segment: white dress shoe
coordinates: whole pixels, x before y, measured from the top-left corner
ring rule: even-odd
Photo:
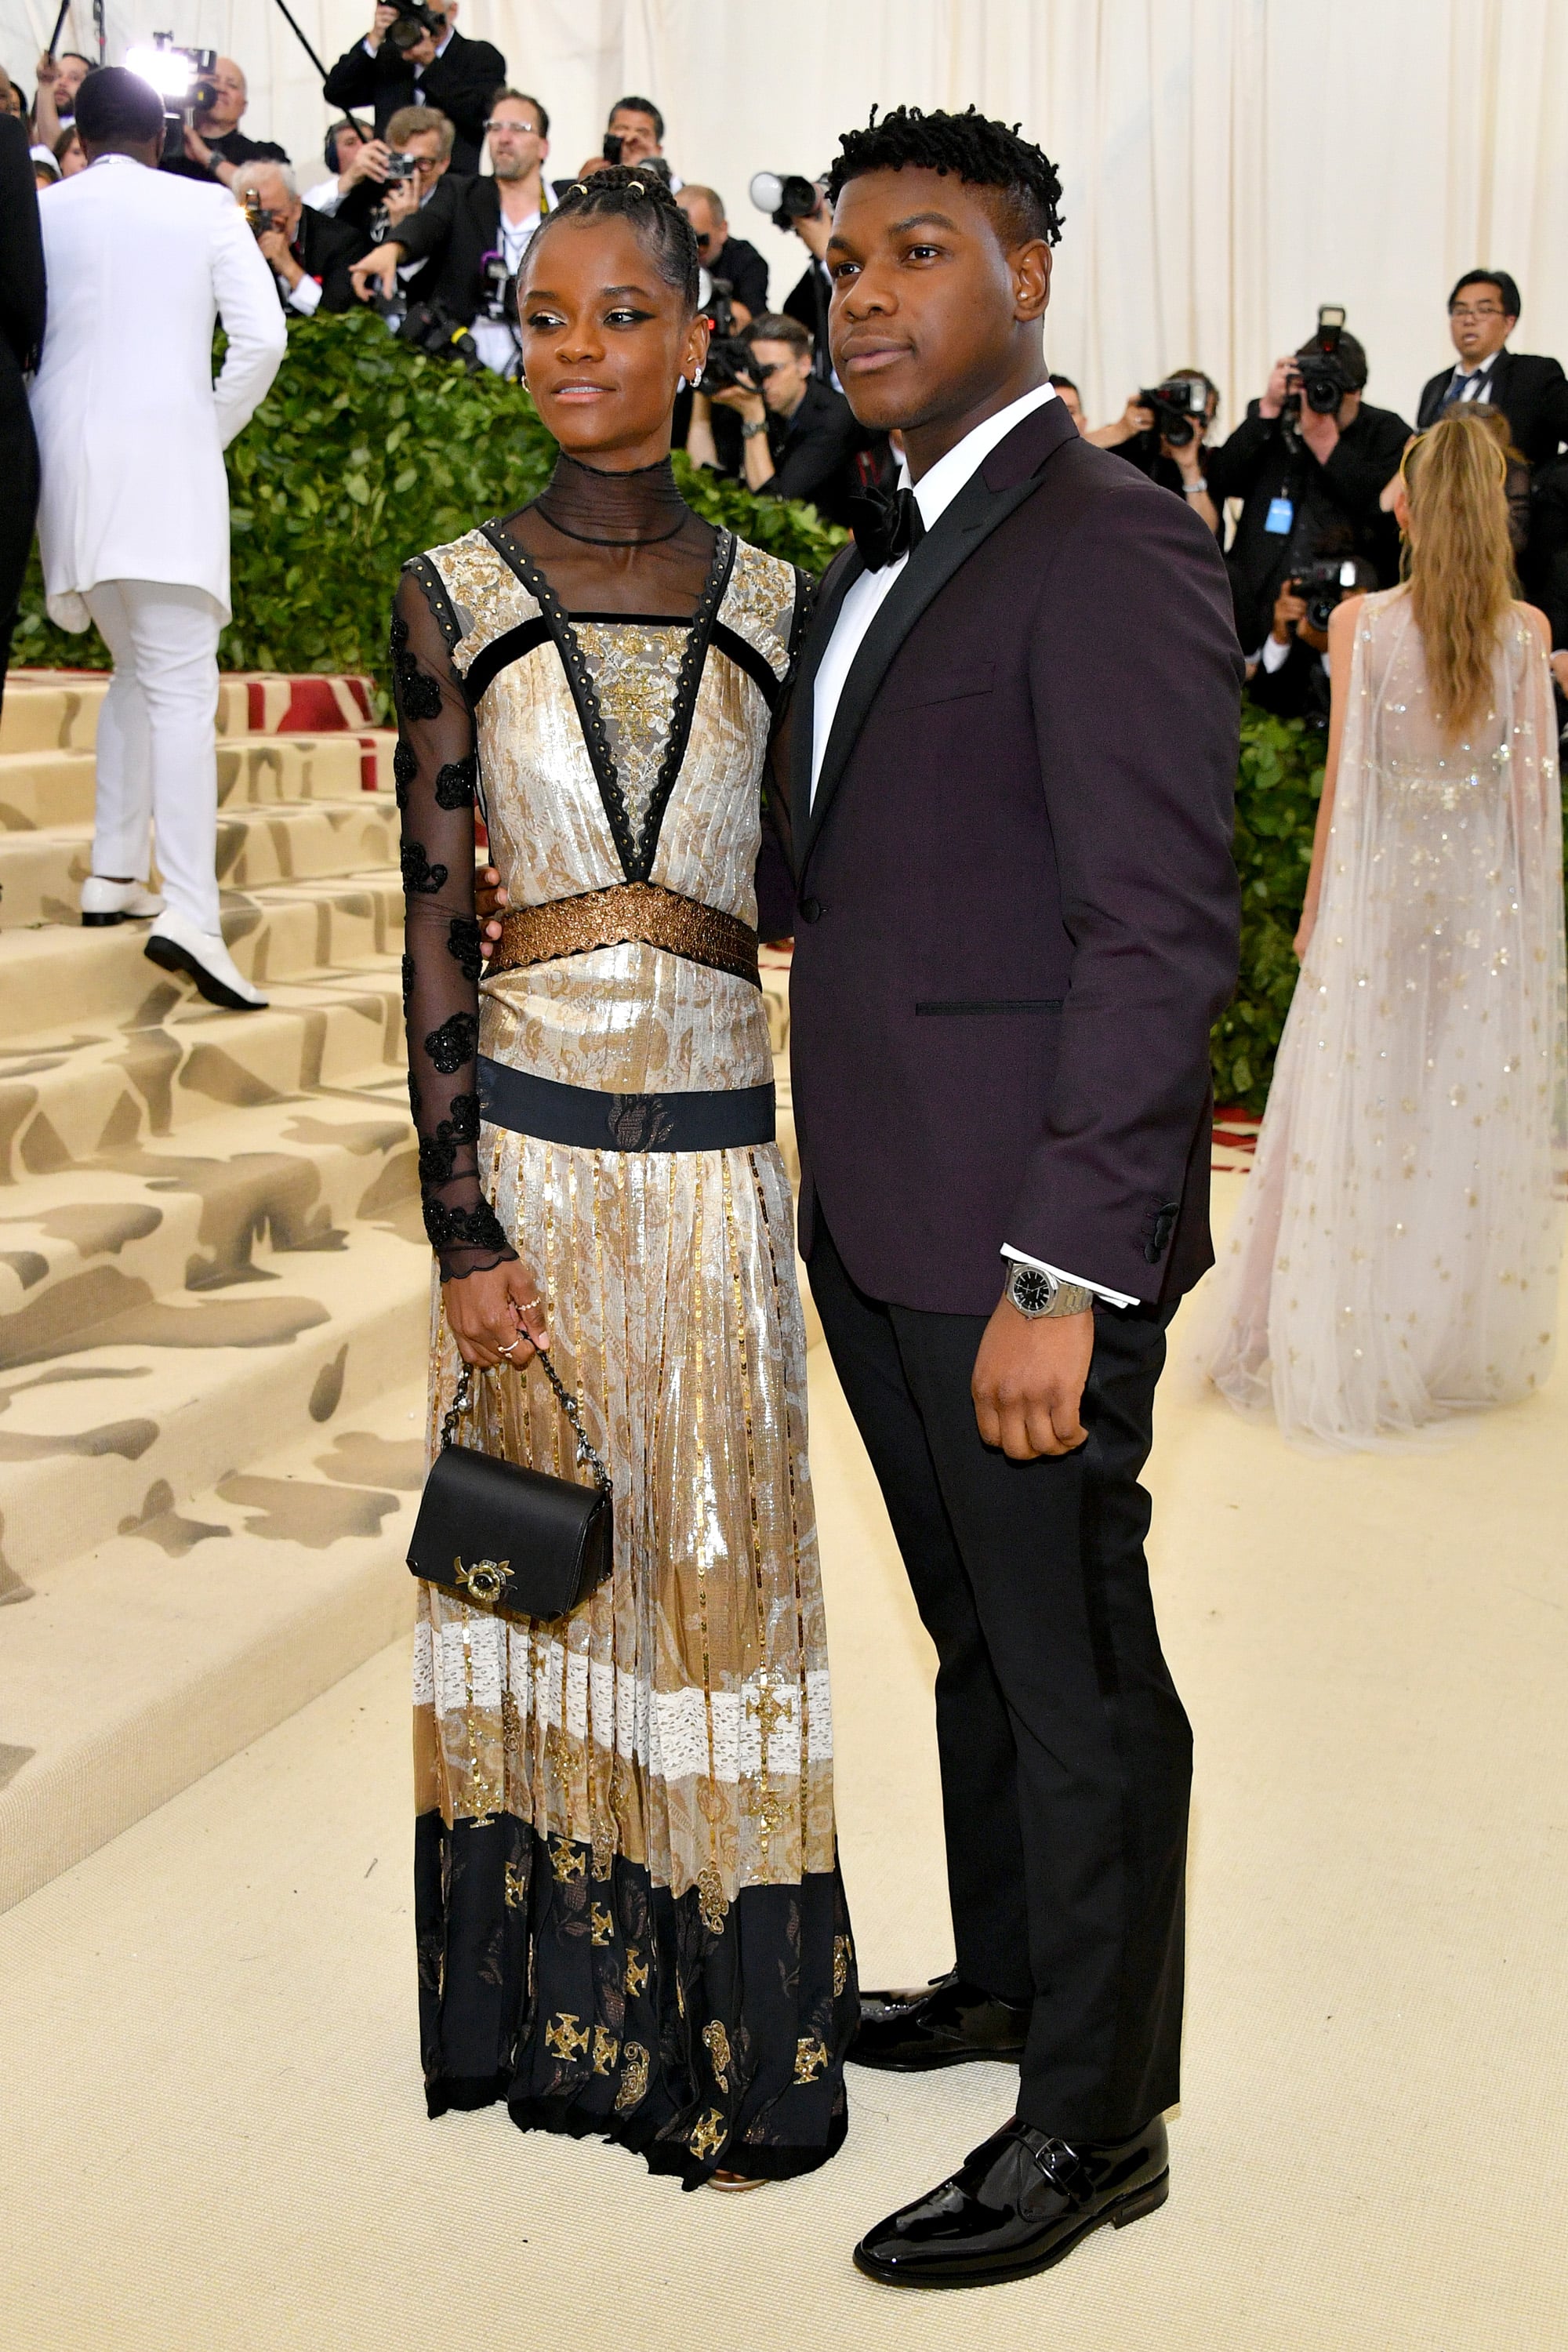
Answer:
[[[232,1010],[265,1009],[269,1001],[243,978],[231,958],[220,935],[205,933],[176,909],[166,908],[158,918],[143,950],[146,957],[165,971],[182,973],[193,980],[200,994],[209,1002]]]
[[[138,920],[156,918],[163,909],[163,898],[138,881],[118,882],[89,874],[81,887],[80,910],[82,924],[88,927],[111,926],[128,919]]]

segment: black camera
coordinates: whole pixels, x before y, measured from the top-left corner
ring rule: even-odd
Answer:
[[[438,302],[410,304],[401,290],[391,297],[372,296],[372,306],[396,338],[427,355],[458,361],[471,376],[484,371],[473,336],[446,306]]]
[[[755,208],[768,215],[775,227],[784,232],[791,231],[796,220],[815,215],[823,200],[822,192],[816,183],[804,176],[762,172],[752,176],[748,193]]]
[[[1357,589],[1359,574],[1355,561],[1348,556],[1319,559],[1300,568],[1290,583],[1306,604],[1306,623],[1317,633],[1326,633],[1333,610],[1343,597]]]
[[[1345,394],[1359,389],[1357,379],[1342,354],[1340,346],[1346,320],[1345,310],[1337,306],[1322,306],[1318,312],[1318,331],[1313,342],[1294,362],[1300,380],[1300,390],[1289,393],[1284,404],[1284,414],[1299,419],[1303,400],[1312,413],[1324,415],[1335,415]]]
[[[257,194],[252,189],[244,195],[242,210],[247,226],[258,239],[281,226],[280,216],[262,205]]]
[[[722,278],[709,278],[704,271],[708,296],[700,304],[702,314],[709,319],[712,331],[703,368],[702,387],[707,392],[740,386],[752,392],[762,389],[755,375],[751,350],[738,331],[734,315],[732,281]]]
[[[208,111],[216,102],[216,51],[176,47],[169,34],[154,34],[151,47],[136,47],[126,52],[125,68],[149,84],[162,98],[164,114],[163,162],[174,162],[184,155],[184,133],[197,113]]]
[[[1153,412],[1156,434],[1173,447],[1184,446],[1203,433],[1207,422],[1207,389],[1201,382],[1185,377],[1168,380],[1157,386],[1139,391],[1138,403]]]
[[[480,257],[479,275],[483,290],[479,305],[488,320],[515,325],[517,320],[517,282],[515,275],[509,270],[504,254],[497,248]]]
[[[420,160],[411,155],[392,152],[387,157],[383,185],[411,182],[417,178]]]
[[[397,20],[388,28],[387,38],[393,47],[400,51],[409,49],[426,35],[432,36],[438,41],[446,31],[446,20],[422,0],[386,0],[397,12]]]

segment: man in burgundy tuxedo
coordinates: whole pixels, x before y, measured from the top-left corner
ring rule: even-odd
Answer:
[[[904,433],[909,482],[866,517],[826,579],[795,692],[789,757],[797,915],[792,992],[793,1089],[803,1163],[802,1246],[831,1355],[878,1475],[939,1665],[936,1703],[957,1966],[923,1992],[868,1996],[853,2058],[899,2069],[1004,2059],[1020,2069],[1015,2116],[950,2179],[868,2232],[855,2258],[871,2276],[914,2284],[976,2284],[1046,2268],[1096,2227],[1151,2212],[1168,2193],[1164,2111],[1178,2096],[1184,1859],[1192,1734],[1160,1651],[1143,1551],[1152,1402],[1175,1305],[1208,1265],[1209,1033],[1236,981],[1238,897],[1230,850],[1242,669],[1224,562],[1202,522],[1135,470],[1082,441],[1047,378],[1041,345],[1060,184],[1039,150],[983,118],[898,112],[846,139],[832,178],[832,358],[860,423]]]

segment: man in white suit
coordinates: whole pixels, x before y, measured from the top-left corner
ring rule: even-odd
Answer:
[[[81,919],[89,925],[155,917],[145,953],[164,969],[187,973],[208,1001],[240,1010],[265,1003],[234,965],[221,934],[216,871],[217,644],[229,607],[229,510],[223,451],[265,397],[286,349],[286,329],[268,269],[229,190],[160,172],[163,102],[139,77],[109,68],[89,75],[78,95],[76,117],[89,168],[49,192],[42,232],[50,298],[48,322],[31,399],[43,470],[38,530],[49,615],[68,631],[96,624],[115,661],[98,730],[96,826]],[[211,362],[215,321],[220,315],[228,339],[226,362],[215,383]],[[147,889],[153,829],[164,897]]]

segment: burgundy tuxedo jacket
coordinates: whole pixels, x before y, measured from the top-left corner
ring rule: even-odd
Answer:
[[[814,800],[810,791],[814,678],[845,593],[863,568],[851,545],[827,572],[795,688],[788,754],[797,912],[791,996],[793,1098],[803,1163],[802,1254],[823,1216],[853,1279],[874,1298],[921,1309],[988,1316],[1002,1292],[1002,1243],[1146,1302],[1173,1301],[1209,1265],[1210,1032],[1237,976],[1238,892],[1231,849],[1242,665],[1225,565],[1212,535],[1179,499],[1079,436],[1062,403],[1049,402],[1002,440],[918,547],[859,646],[834,719]]]

